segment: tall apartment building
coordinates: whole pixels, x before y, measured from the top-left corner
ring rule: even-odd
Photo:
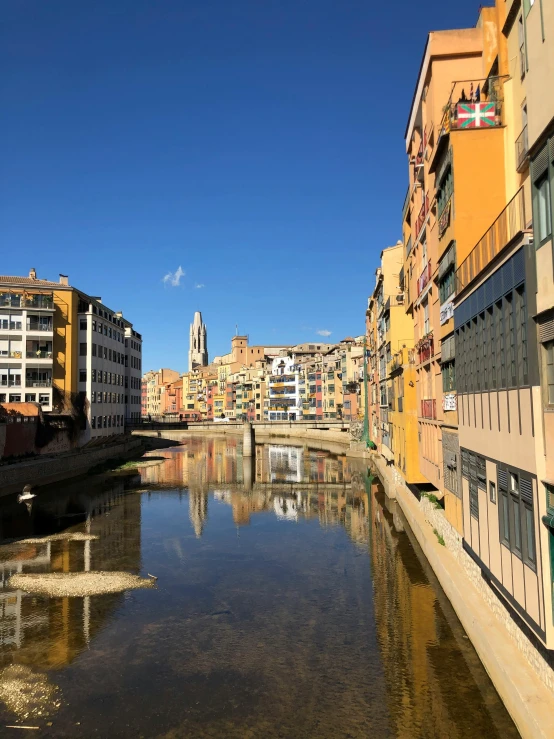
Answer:
[[[38,402],[45,411],[51,411],[53,406],[53,386],[54,366],[58,356],[54,354],[54,319],[56,311],[56,304],[63,300],[64,284],[37,279],[35,270],[31,270],[28,277],[18,277],[0,276],[0,403],[29,402]],[[61,350],[61,345],[57,341],[56,350]]]
[[[506,72],[504,91],[505,203],[475,246],[457,268],[454,304],[455,340],[458,368],[456,382],[459,404],[464,546],[513,613],[550,649],[554,644],[553,596],[554,576],[554,498],[554,415],[554,362],[554,267],[552,233],[554,166],[554,98],[548,73],[554,71],[554,11],[544,3],[498,2],[495,9],[503,32],[496,68]],[[502,66],[501,47],[507,47],[505,70]]]
[[[139,418],[141,405],[141,371],[142,339],[140,334],[134,330],[132,324],[124,318],[121,312],[115,312],[104,305],[99,298],[91,297],[79,292],[77,304],[78,382],[78,393],[88,401],[88,422],[85,434],[88,439],[109,436],[123,431],[125,418]]]
[[[0,402],[37,402],[47,411],[79,413],[82,417],[81,444],[98,437],[124,433],[124,419],[140,412],[140,386],[142,338],[122,315],[105,307],[99,298],[91,297],[70,285],[67,276],[61,275],[58,283],[36,278],[36,271],[31,269],[28,277],[0,277]],[[131,396],[127,390],[131,388],[137,392]]]
[[[455,272],[504,206],[506,194],[504,151],[506,112],[504,97],[506,50],[496,8],[482,8],[477,26],[471,29],[431,33],[428,38],[406,130],[405,143],[408,157],[410,182],[404,210],[406,245],[404,276],[409,282],[407,310],[413,317],[415,331],[420,471],[444,499],[447,518],[462,532],[461,476],[457,400],[455,389],[455,352],[453,299],[456,293]]]
[[[367,321],[368,369],[368,418],[371,438],[381,455],[390,462],[394,462],[396,468],[409,484],[424,483],[425,479],[419,470],[417,408],[415,386],[416,382],[413,319],[405,312],[404,269],[404,246],[401,241],[394,246],[384,249],[381,253],[381,265],[376,271],[376,285],[368,303]]]

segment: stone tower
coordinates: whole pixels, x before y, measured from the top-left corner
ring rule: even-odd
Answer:
[[[199,366],[207,366],[208,362],[207,335],[206,327],[202,320],[202,316],[200,312],[195,312],[193,322],[190,326],[189,364],[189,371]]]

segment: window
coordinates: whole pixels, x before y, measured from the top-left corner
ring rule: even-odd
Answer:
[[[489,485],[489,496],[491,503],[496,504],[496,483],[490,480]]]
[[[439,295],[441,304],[447,301],[450,296],[455,292],[455,270],[454,266],[450,267],[441,280],[439,284]]]
[[[537,231],[539,244],[542,244],[550,238],[552,233],[551,193],[550,182],[547,171],[539,180],[535,182],[536,199]]]
[[[87,320],[85,319],[80,319],[80,330],[86,330],[87,328]]]
[[[85,343],[80,343],[80,348],[79,350],[80,356],[87,356],[87,344]]]
[[[91,372],[91,380],[92,382],[96,382],[96,369],[92,369]]]
[[[92,323],[92,331],[96,332],[96,328],[97,324],[96,325],[96,320],[93,320]]]
[[[36,402],[36,394],[32,393],[34,394],[26,394],[25,397],[25,402]]]
[[[545,374],[546,390],[546,399],[548,404],[554,404],[554,341],[551,341],[543,344],[543,351],[545,359],[545,366],[546,370]]]
[[[91,394],[91,402],[96,402],[96,391],[92,391]]]
[[[79,373],[79,382],[86,382],[87,380],[87,374],[86,370],[80,370]]]
[[[49,405],[50,403],[50,396],[47,394],[39,394],[39,401],[40,405]]]
[[[21,402],[21,394],[10,394],[9,397],[9,402],[12,403]]]
[[[455,362],[450,360],[449,362],[443,363],[441,368],[443,387],[443,392],[448,393],[455,391]]]
[[[91,418],[91,428],[94,429],[96,428],[96,418],[97,417],[93,416]]]
[[[499,512],[500,520],[501,541],[528,565],[534,569],[536,565],[536,555],[535,532],[533,500],[533,483],[531,478],[518,471],[499,466],[497,471],[499,491],[501,499],[501,504]]]
[[[97,345],[94,343],[92,343],[92,356],[96,357],[97,355]]]
[[[423,305],[424,311],[424,334],[426,335],[428,334],[430,329],[429,316],[429,301],[427,300],[426,299]]]

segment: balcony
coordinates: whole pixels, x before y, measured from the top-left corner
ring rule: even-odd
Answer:
[[[429,261],[423,270],[417,281],[418,289],[418,296],[420,295],[428,284],[431,278],[431,262]]]
[[[529,158],[528,135],[528,128],[526,124],[515,143],[516,149],[516,167],[518,172],[524,171],[528,166]]]
[[[420,364],[429,360],[433,357],[434,353],[434,343],[433,336],[429,336],[421,341],[418,347],[418,356]]]
[[[428,192],[425,196],[416,220],[415,231],[415,235],[416,241],[420,234],[426,219],[427,215],[429,211],[429,199]]]
[[[45,309],[50,310],[54,310],[53,298],[52,294],[47,295],[37,294],[30,294],[23,292],[19,293],[11,292],[2,292],[0,295],[0,307]]]
[[[6,358],[17,359],[21,359],[22,357],[22,351],[20,350],[0,350],[0,357]]]
[[[421,417],[425,419],[436,420],[436,399],[425,399],[421,401]]]
[[[526,226],[526,218],[524,192],[522,187],[508,204],[468,256],[461,264],[456,272],[457,293],[461,293],[489,264],[493,259],[505,249],[518,235],[522,234]]]
[[[485,79],[469,80],[454,82],[448,102],[444,109],[444,114],[439,129],[438,144],[453,130],[471,130],[477,128],[495,128],[503,125],[503,85],[507,77],[500,77],[496,76]]]
[[[408,187],[403,206],[402,211],[402,215],[404,221],[409,211],[410,195],[410,188]]]
[[[53,325],[51,322],[29,321],[28,319],[26,328],[28,332],[53,332]]]

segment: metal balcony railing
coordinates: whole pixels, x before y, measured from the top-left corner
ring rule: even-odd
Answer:
[[[456,272],[457,292],[459,293],[469,285],[502,250],[512,242],[515,237],[522,233],[526,226],[526,218],[523,186],[500,214],[465,260],[460,265]]]
[[[529,159],[528,134],[528,128],[526,124],[515,143],[516,149],[516,167],[518,172],[523,171],[527,166]]]
[[[421,401],[421,417],[425,419],[430,419],[432,420],[436,419],[436,399],[425,399]]]
[[[439,127],[438,138],[439,140],[451,131],[479,128],[491,128],[503,125],[503,105],[504,101],[503,86],[507,76],[496,76],[483,79],[458,81],[453,83],[449,100],[446,106],[443,118]]]
[[[427,339],[424,342],[419,348],[418,350],[419,364],[429,360],[433,356],[434,352],[434,341],[432,336]]]
[[[52,359],[53,355],[52,351],[38,350],[27,350],[26,353],[26,358],[31,359]]]
[[[418,280],[418,296],[421,294],[429,282],[431,278],[431,262],[429,261],[423,270]]]
[[[32,331],[34,332],[38,331],[53,332],[53,323],[40,323],[29,321],[31,322],[27,322],[27,331]]]
[[[425,222],[426,217],[429,211],[429,198],[427,193],[424,199],[418,215],[417,217],[415,229],[415,237],[417,240]]]

